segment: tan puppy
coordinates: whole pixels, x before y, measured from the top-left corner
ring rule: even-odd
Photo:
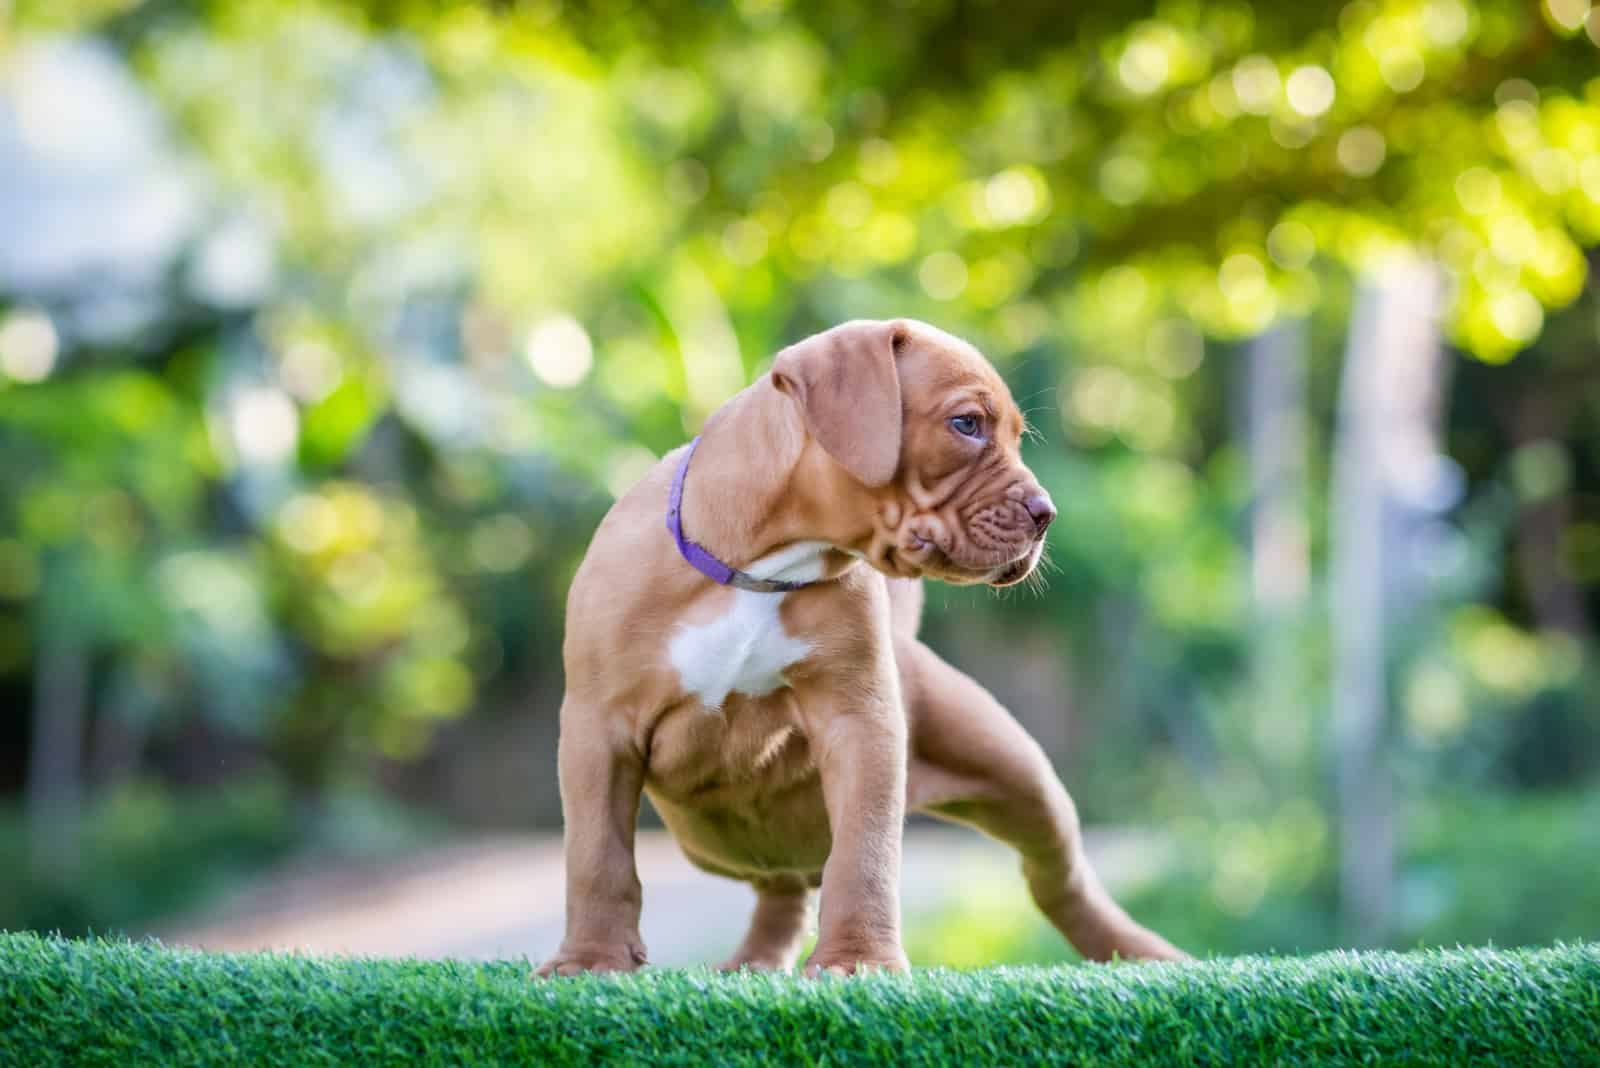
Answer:
[[[646,962],[633,843],[641,791],[646,792],[690,859],[705,870],[750,882],[759,895],[750,931],[725,968],[788,969],[799,956],[811,888],[822,887],[819,937],[806,972],[909,967],[901,945],[898,891],[903,817],[908,807],[974,826],[1017,848],[1034,901],[1087,957],[1175,958],[1183,954],[1133,920],[1109,898],[1084,858],[1074,806],[1039,747],[988,693],[916,640],[923,575],[955,583],[1012,584],[1035,567],[1054,508],[1018,453],[1025,422],[1002,379],[973,347],[924,323],[896,320],[851,322],[784,349],[768,374],[731,400],[711,418],[681,480],[680,530],[700,548],[680,550],[666,520],[685,449],[669,454],[603,520],[569,593],[559,756],[567,867],[566,935],[540,975],[634,970]],[[743,571],[744,585],[805,583],[786,593],[719,585],[689,561],[696,551]]]

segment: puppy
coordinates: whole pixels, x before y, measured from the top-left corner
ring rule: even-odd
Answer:
[[[1133,921],[1105,892],[1084,856],[1075,808],[1040,748],[987,692],[916,639],[924,578],[1005,586],[1024,580],[1037,564],[1056,508],[1019,455],[1024,419],[999,374],[972,346],[923,322],[852,321],[782,350],[769,373],[722,406],[695,442],[666,456],[603,520],[570,589],[564,654],[567,690],[560,714],[559,773],[564,812],[567,891],[565,939],[539,975],[631,971],[646,963],[633,844],[641,792],[646,793],[690,860],[704,870],[751,883],[758,897],[750,929],[724,969],[789,970],[802,947],[810,893],[821,889],[818,940],[805,971],[906,970],[898,903],[902,822],[908,808],[973,826],[1016,848],[1034,902],[1077,948],[1090,958],[1182,958],[1173,945]]]

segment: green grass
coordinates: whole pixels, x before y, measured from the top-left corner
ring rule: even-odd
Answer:
[[[0,936],[0,1065],[383,1064],[567,1063],[932,1065],[993,1063],[1152,1064],[1316,1063],[1581,1065],[1600,1063],[1600,944],[1578,944],[1531,951],[1465,950],[1227,959],[1193,964],[1016,968],[811,982],[789,977],[719,976],[703,971],[654,971],[613,979],[531,980],[526,962],[470,963],[205,954],[113,940],[84,942],[15,934]]]

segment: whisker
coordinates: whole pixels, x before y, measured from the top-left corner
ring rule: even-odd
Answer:
[[[1043,441],[1042,433],[1032,421],[1031,416],[1038,412],[1047,412],[1054,411],[1056,406],[1052,403],[1030,406],[1019,406],[1023,419],[1023,432],[1024,436],[1039,442]],[[1039,392],[1048,392],[1053,391],[1054,387]]]
[[[1046,585],[1042,566],[1037,566],[1027,577],[1022,585],[1026,586],[1031,594],[1038,595],[1043,595]]]
[[[1040,443],[1044,441],[1042,432],[1029,418],[1033,413],[1043,411],[1051,411],[1051,406],[1043,405],[1031,408],[1023,409],[1021,413],[1023,417],[1023,426],[1022,433],[1024,437]]]

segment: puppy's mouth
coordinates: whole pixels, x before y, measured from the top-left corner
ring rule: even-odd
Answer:
[[[1026,579],[1034,570],[1042,554],[1044,542],[1041,537],[1024,556],[1017,560],[995,569],[983,580],[988,586],[999,588],[1014,585]]]
[[[1035,540],[1021,556],[998,565],[978,566],[964,564],[930,539],[913,533],[908,543],[902,546],[898,554],[899,560],[912,575],[936,578],[957,585],[989,585],[996,588],[1012,585],[1025,580],[1035,568],[1043,552],[1044,539]]]

